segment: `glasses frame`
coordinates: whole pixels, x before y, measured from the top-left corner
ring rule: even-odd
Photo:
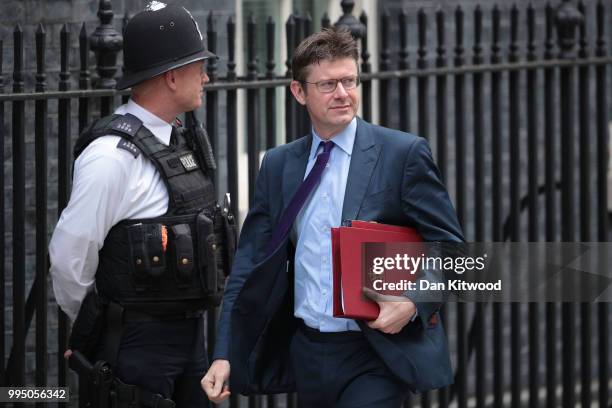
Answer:
[[[355,87],[347,88],[343,83],[343,89],[348,90],[356,89],[360,85],[361,81],[359,75],[355,76],[351,76],[340,78],[332,78],[319,81],[315,82],[311,82],[304,80],[298,81],[302,83],[311,84],[315,85],[317,90],[321,93],[331,93],[335,92],[339,83],[345,80],[351,79],[355,79],[356,81]],[[335,85],[333,89],[328,91],[324,91],[320,89],[322,84],[330,81],[335,81]]]

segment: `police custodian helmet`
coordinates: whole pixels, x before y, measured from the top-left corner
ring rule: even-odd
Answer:
[[[174,5],[167,5],[158,1],[152,1],[145,10],[133,16],[129,21],[124,32],[124,66],[123,77],[117,82],[117,89],[125,89],[143,81],[192,62],[217,56],[206,49],[203,38],[197,23],[189,11],[182,7]]]

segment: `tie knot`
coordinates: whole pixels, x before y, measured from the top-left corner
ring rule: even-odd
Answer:
[[[323,146],[323,153],[329,153],[332,149],[334,146],[334,142],[330,141],[325,142],[321,141],[320,144],[321,145]]]

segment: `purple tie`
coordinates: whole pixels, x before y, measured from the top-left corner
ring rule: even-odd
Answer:
[[[325,142],[321,141],[319,146],[323,145],[323,152],[319,154],[313,167],[307,177],[303,180],[295,194],[286,208],[273,232],[266,251],[266,255],[270,255],[283,241],[287,235],[297,216],[306,201],[318,183],[329,159],[331,151],[335,144],[331,141]]]

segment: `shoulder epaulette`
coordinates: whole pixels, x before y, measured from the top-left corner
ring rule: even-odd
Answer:
[[[133,143],[129,141],[124,138],[121,138],[116,147],[127,151],[133,155],[135,159],[136,158],[138,157],[140,153],[140,149]]]
[[[126,134],[132,137],[136,135],[136,134],[142,126],[142,122],[138,118],[133,115],[128,113],[124,115],[119,116],[112,121],[110,125],[111,129],[118,132]]]

